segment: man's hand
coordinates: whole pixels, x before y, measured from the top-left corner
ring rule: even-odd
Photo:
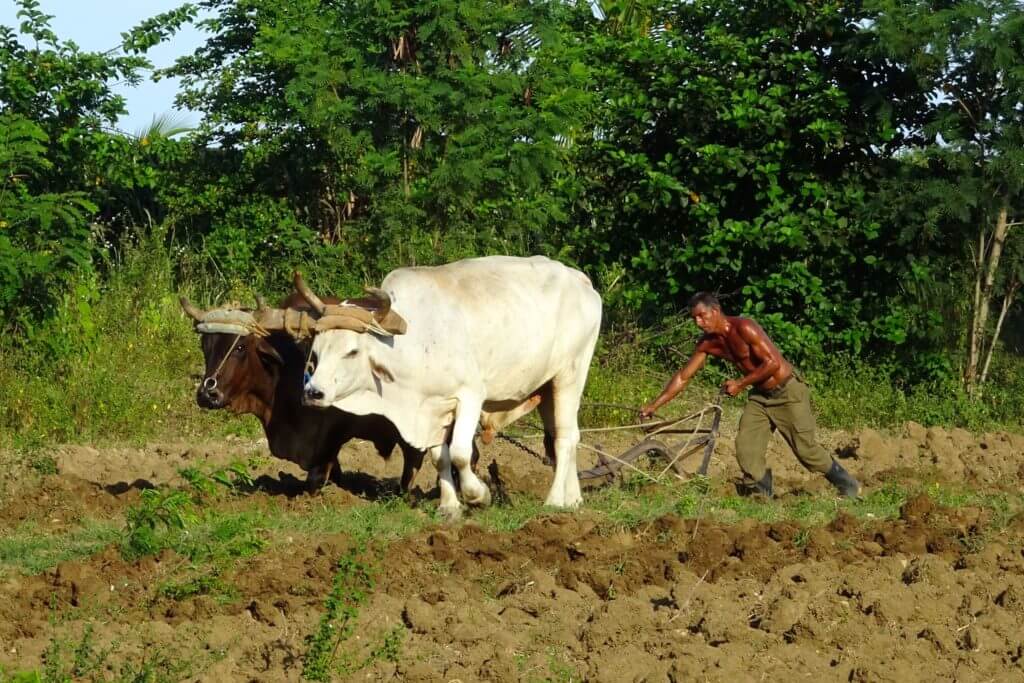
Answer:
[[[650,403],[642,407],[639,414],[640,419],[643,420],[649,419],[654,413],[656,411],[656,407],[654,403]]]
[[[743,391],[743,386],[739,380],[727,380],[721,389],[730,397],[734,397]]]

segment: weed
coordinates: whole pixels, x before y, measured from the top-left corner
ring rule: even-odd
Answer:
[[[810,535],[810,530],[807,528],[802,528],[795,534],[793,543],[798,548],[805,548],[808,543]]]
[[[27,463],[29,467],[41,475],[56,475],[58,471],[56,460],[51,456],[31,449],[27,458]]]
[[[331,679],[338,648],[354,632],[360,606],[364,603],[373,587],[373,580],[369,567],[358,558],[366,551],[361,545],[351,549],[339,560],[331,591],[325,602],[325,609],[315,633],[306,638],[308,648],[304,658],[303,677],[315,681],[326,681]]]
[[[547,680],[557,683],[570,683],[583,679],[577,673],[575,669],[561,655],[556,648],[552,647],[548,649],[547,665],[550,675]]]
[[[233,602],[239,598],[239,592],[236,587],[224,581],[218,569],[180,582],[167,581],[156,588],[156,596],[178,601],[199,595],[212,595],[218,602],[225,603]]]
[[[142,492],[140,503],[127,509],[126,516],[127,527],[123,544],[123,551],[127,558],[135,558],[157,552],[165,546],[160,542],[159,532],[161,528],[172,530],[182,530],[196,519],[193,501],[186,492],[175,490],[146,489]]]
[[[192,489],[198,501],[208,497],[215,497],[219,490],[224,490],[234,493],[253,489],[254,483],[251,473],[250,464],[235,460],[227,466],[218,468],[208,472],[198,467],[188,467],[179,469],[179,473],[188,483]]]
[[[373,650],[367,658],[359,668],[363,668],[370,665],[376,661],[385,661],[395,663],[399,661],[403,645],[408,632],[405,626],[401,624],[389,630],[384,636],[382,644]]]

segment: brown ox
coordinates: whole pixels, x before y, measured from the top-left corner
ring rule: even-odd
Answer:
[[[312,491],[321,488],[328,478],[339,484],[338,452],[343,445],[354,438],[372,442],[381,456],[388,458],[397,443],[405,456],[400,489],[407,492],[422,463],[424,452],[413,448],[402,440],[393,424],[379,415],[358,416],[332,408],[326,409],[303,406],[302,401],[304,372],[311,341],[298,342],[285,331],[273,331],[267,336],[201,333],[205,365],[204,380],[195,393],[198,405],[206,409],[226,409],[238,414],[253,414],[263,427],[271,453],[277,457],[294,462],[307,472],[307,488]],[[294,292],[281,303],[282,308],[309,309],[303,298]],[[191,317],[198,321],[202,314],[182,299],[182,306]]]

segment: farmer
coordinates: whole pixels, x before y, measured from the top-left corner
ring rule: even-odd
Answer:
[[[745,374],[743,378],[725,381],[722,391],[733,398],[749,387],[753,388],[740,421],[736,442],[736,456],[744,477],[738,488],[741,493],[772,496],[772,472],[766,465],[765,455],[771,431],[777,429],[803,465],[809,470],[821,473],[846,497],[856,497],[859,492],[859,483],[825,451],[815,438],[815,420],[810,408],[808,387],[785,359],[763,329],[752,319],[725,315],[717,298],[710,293],[699,292],[690,299],[689,310],[698,327],[704,332],[688,362],[669,381],[660,395],[641,410],[641,418],[647,418],[682,391],[710,355],[730,361]]]

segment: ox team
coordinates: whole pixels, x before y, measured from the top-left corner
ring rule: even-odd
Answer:
[[[582,502],[576,464],[578,437],[577,413],[601,325],[601,299],[584,273],[544,257],[488,256],[436,266],[396,269],[364,298],[341,301],[312,293],[296,272],[296,291],[275,308],[198,310],[183,299],[182,305],[201,334],[206,371],[196,397],[200,406],[256,415],[263,426],[273,455],[293,461],[308,472],[308,488],[317,489],[329,478],[338,481],[338,449],[352,437],[371,441],[384,458],[399,444],[404,457],[401,487],[407,491],[428,451],[438,472],[441,515],[456,519],[462,510],[453,469],[465,504],[488,505],[491,493],[475,474],[475,435],[482,427],[485,443],[502,428],[536,407],[544,425],[544,449],[556,468],[545,504],[572,509]],[[645,418],[680,392],[709,354],[732,360],[744,373],[743,379],[728,381],[722,390],[734,397],[749,385],[756,388],[740,426],[737,454],[748,484],[741,490],[771,495],[771,472],[763,465],[768,428],[778,428],[807,468],[825,473],[843,495],[857,495],[857,483],[815,443],[806,388],[757,324],[747,319],[723,316],[717,302],[706,297],[691,303],[691,314],[705,332],[691,361],[672,378],[662,395],[640,411]]]

